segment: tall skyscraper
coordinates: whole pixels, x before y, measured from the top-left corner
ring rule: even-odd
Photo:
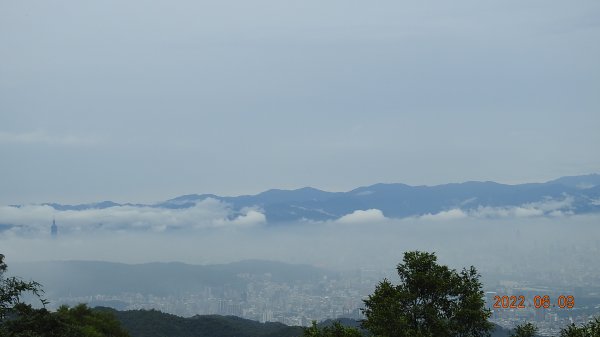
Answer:
[[[52,223],[51,230],[51,236],[54,238],[56,238],[58,234],[58,228],[56,224],[55,220],[54,218]]]

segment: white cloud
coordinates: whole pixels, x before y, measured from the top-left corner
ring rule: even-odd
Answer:
[[[532,207],[497,207],[481,206],[476,209],[469,211],[468,214],[470,216],[480,218],[499,218],[514,217],[518,218],[539,216],[543,216],[545,214],[542,210]]]
[[[19,133],[0,131],[0,144],[37,144],[52,145],[75,146],[91,145],[99,142],[98,138],[87,136],[84,137],[80,136],[60,134],[58,135],[52,135],[42,131],[23,132]]]
[[[377,209],[369,209],[367,210],[357,210],[352,213],[343,216],[335,221],[335,222],[344,224],[365,223],[381,222],[387,219],[383,214],[381,210]]]
[[[427,214],[416,217],[419,219],[440,221],[467,218],[524,218],[548,216],[556,217],[574,214],[571,210],[574,200],[573,196],[565,195],[563,199],[559,199],[547,198],[538,202],[529,203],[518,206],[497,207],[491,206],[480,206],[474,209],[464,210],[457,208],[433,214]]]
[[[565,195],[563,199],[559,199],[547,198],[542,201],[524,204],[520,206],[506,207],[483,207],[481,206],[476,209],[469,212],[470,216],[487,218],[502,217],[514,217],[519,218],[528,217],[551,216],[560,216],[572,213],[570,210],[574,201],[573,196]]]
[[[564,194],[564,199],[560,200],[559,199],[547,198],[542,201],[526,204],[523,206],[529,208],[534,208],[539,209],[546,212],[563,209],[570,209],[575,200],[573,196],[568,195]]]
[[[56,218],[61,233],[68,233],[108,231],[124,232],[131,231],[143,231],[158,232],[191,230],[204,228],[243,227],[252,227],[266,224],[267,220],[263,210],[251,207],[234,211],[229,204],[208,197],[192,207],[183,209],[174,209],[132,206],[121,206],[99,209],[59,211],[49,206],[37,205],[28,205],[19,207],[7,206],[0,206],[0,224],[9,224],[19,226],[9,230],[5,230],[2,235],[17,234],[31,234],[47,235],[53,218]],[[455,208],[437,213],[406,218],[408,219],[430,221],[449,221],[465,219],[473,219],[559,217],[572,215],[573,197],[565,195],[561,200],[548,198],[539,202],[529,203],[518,206],[503,207],[481,206],[470,209]],[[371,224],[389,220],[379,208],[355,211],[330,222],[336,224]]]
[[[161,232],[170,229],[188,229],[233,226],[254,226],[266,223],[266,217],[260,210],[251,208],[244,209],[238,214],[234,214],[230,206],[215,199],[207,198],[190,208],[182,209],[170,209],[149,207],[119,206],[102,209],[77,210],[59,211],[49,206],[33,205],[18,207],[6,206],[0,207],[0,223],[18,225],[23,226],[12,231],[47,233],[53,218],[55,218],[59,227],[59,231],[65,233],[96,231],[107,229],[120,231],[137,230],[146,230]]]
[[[477,197],[471,197],[473,198],[469,198],[465,200],[460,203],[461,206],[464,206],[468,204],[473,203],[476,201],[477,201]]]
[[[450,220],[466,218],[468,215],[460,209],[450,209],[452,210],[444,211],[434,214],[426,214],[421,216],[420,218],[426,220]]]

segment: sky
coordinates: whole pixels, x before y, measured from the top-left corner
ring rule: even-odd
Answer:
[[[600,172],[600,20],[599,1],[376,1],[277,1],[273,0],[175,1],[140,0],[120,1],[41,0],[19,1],[0,0],[0,201],[1,205],[49,202],[75,203],[111,200],[118,202],[153,202],[195,192],[225,195],[253,194],[272,188],[295,188],[310,186],[331,191],[343,191],[380,182],[401,182],[414,185],[481,180],[515,183],[550,180],[561,176]]]

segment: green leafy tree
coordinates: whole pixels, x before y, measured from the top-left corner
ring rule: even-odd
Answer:
[[[531,323],[527,323],[522,325],[518,325],[511,334],[510,337],[534,337],[538,330],[536,326]]]
[[[61,321],[54,315],[44,308],[36,309],[27,304],[19,303],[13,308],[11,317],[2,323],[2,331],[1,336],[14,337],[67,337],[76,336],[76,330]]]
[[[578,327],[574,323],[565,328],[561,330],[560,337],[600,337],[600,317],[596,317],[595,319],[588,323]]]
[[[61,306],[54,315],[56,315],[61,322],[63,322],[73,330],[76,331],[78,336],[100,337],[104,336],[119,337],[126,337],[130,335],[122,328],[120,323],[110,312],[94,310],[84,304],[80,304],[71,308],[67,306]]]
[[[493,326],[488,320],[491,311],[486,309],[480,276],[473,266],[460,272],[437,263],[437,258],[434,253],[414,251],[404,253],[403,262],[396,267],[400,280],[400,285],[394,285],[386,279],[378,284],[373,294],[366,299],[363,311],[366,317],[362,325],[376,336],[388,337],[472,337],[489,336]]]
[[[0,324],[13,309],[15,306],[21,303],[21,300],[24,293],[31,293],[39,299],[43,305],[48,304],[41,295],[43,291],[40,284],[34,281],[26,282],[17,277],[5,277],[5,273],[7,269],[7,265],[4,261],[5,256],[0,253]]]
[[[44,306],[47,302],[40,296],[43,292],[39,283],[35,282],[25,282],[15,277],[5,278],[4,274],[7,268],[4,262],[4,255],[0,254],[0,336],[13,337],[126,337],[130,335],[121,327],[120,323],[109,313],[90,309],[84,303],[72,308],[65,306],[60,307],[57,312],[51,313],[44,307],[38,309],[20,301],[23,293],[30,292],[37,296]]]
[[[361,337],[362,335],[359,330],[349,327],[345,327],[338,321],[334,322],[332,326],[328,326],[321,328],[318,327],[315,321],[313,321],[312,326],[304,329],[303,337]]]
[[[120,324],[110,313],[93,310],[89,308],[83,303],[72,308],[65,306],[61,306],[57,312],[52,313],[44,308],[40,309],[36,309],[21,303],[16,306],[15,310],[16,316],[3,322],[4,331],[2,336],[19,337],[108,337],[128,337],[129,335],[125,330],[121,328]]]

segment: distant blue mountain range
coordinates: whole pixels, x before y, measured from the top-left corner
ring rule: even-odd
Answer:
[[[226,197],[210,194],[197,194],[185,195],[151,205],[137,204],[120,204],[109,201],[89,204],[67,205],[52,203],[45,204],[59,210],[74,210],[101,209],[120,206],[147,207],[178,209],[189,208],[210,197],[230,205],[235,212],[240,212],[247,207],[261,208],[270,224],[305,220],[319,221],[334,220],[358,210],[379,209],[387,218],[401,218],[431,214],[457,209],[467,212],[473,212],[484,209],[506,209],[518,207],[537,210],[543,214],[558,212],[569,214],[600,212],[600,174],[564,177],[543,183],[530,183],[514,185],[502,184],[488,181],[484,182],[473,181],[432,186],[411,186],[399,183],[373,185],[359,188],[346,192],[328,192],[309,187],[292,190],[273,189],[254,195],[245,195],[233,197]]]

